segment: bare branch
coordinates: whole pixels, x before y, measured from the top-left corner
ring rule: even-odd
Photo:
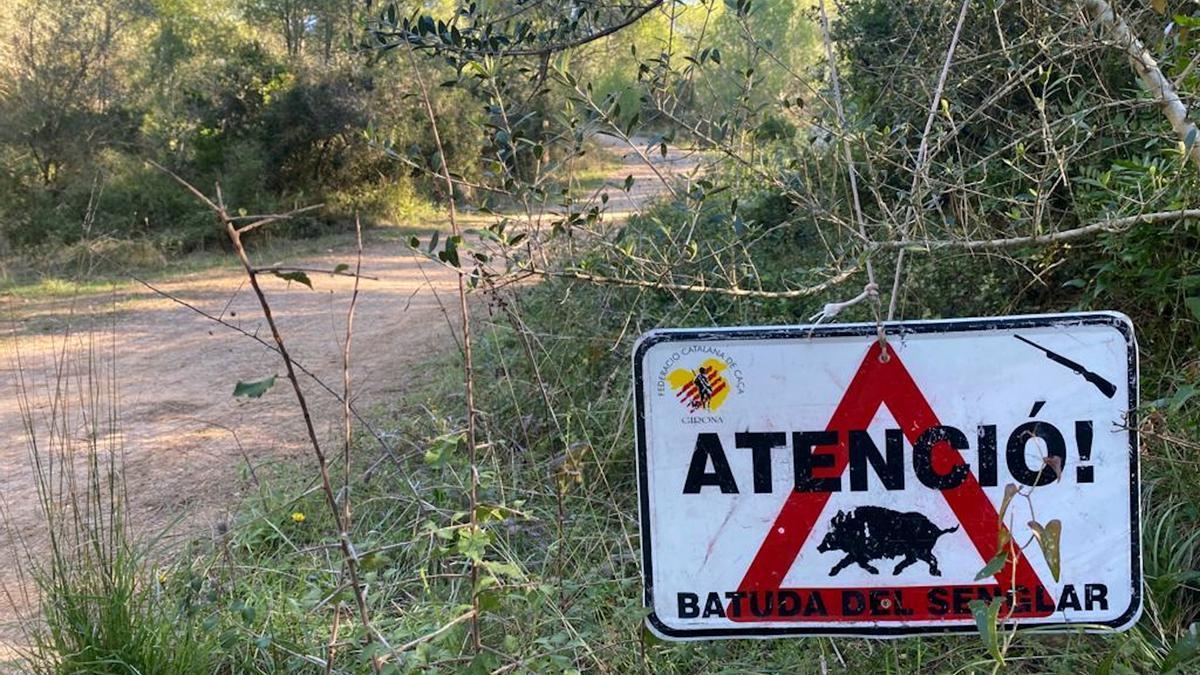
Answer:
[[[457,275],[457,286],[462,336],[463,360],[466,412],[466,439],[468,447],[468,461],[470,469],[469,494],[469,521],[472,531],[478,527],[477,505],[478,501],[478,485],[476,415],[474,395],[474,369],[470,312],[467,297],[466,279],[461,272]],[[461,237],[461,232],[457,217],[452,180],[435,113],[423,75],[418,66],[413,51],[410,47],[406,53],[414,77],[418,83],[422,101],[430,126],[431,136],[438,154],[440,168],[447,192],[447,214],[454,237]],[[471,642],[474,650],[477,654],[482,648],[481,630],[478,618],[479,608],[478,593],[472,592],[471,631]],[[470,564],[472,589],[478,585],[480,567],[477,561],[473,559]]]
[[[1154,96],[1179,139],[1186,145],[1190,140],[1191,144],[1186,153],[1200,171],[1200,142],[1196,126],[1188,117],[1188,110],[1171,83],[1164,74],[1153,57],[1125,20],[1117,15],[1106,0],[1084,0],[1081,4],[1090,17],[1112,33],[1118,47],[1127,54],[1133,68],[1143,83]]]
[[[259,274],[270,274],[296,272],[300,272],[350,277],[357,279],[365,279],[373,281],[379,281],[379,277],[367,275],[362,275],[355,272],[341,271],[334,269],[328,269],[288,266],[273,265],[268,267],[257,267],[254,271]]]
[[[267,224],[283,220],[292,218],[300,214],[318,209],[324,207],[323,202],[299,208],[285,213],[269,215],[243,226],[237,228],[238,234],[244,234]]]
[[[211,209],[215,212],[220,213],[224,211],[207,196],[187,181],[172,171],[150,159],[145,159],[144,161],[155,168],[169,176],[195,196]]]
[[[936,87],[931,97],[930,105],[922,134],[914,167],[912,185],[909,192],[911,202],[907,211],[906,218],[900,222],[900,232],[902,237],[907,239],[910,235],[909,224],[917,220],[920,214],[918,189],[924,181],[929,157],[929,138],[956,49],[958,45],[970,0],[963,0],[952,37],[950,41]],[[893,320],[897,307],[904,266],[905,249],[901,248],[897,254],[893,282],[888,304],[887,320]]]
[[[816,285],[783,291],[769,291],[711,286],[696,284],[680,284],[658,281],[603,276],[574,270],[557,271],[529,268],[524,271],[536,276],[572,279],[593,283],[676,291],[688,293],[701,293],[750,298],[773,298],[773,299],[806,297],[822,292],[847,280],[859,271],[858,265],[852,265],[826,280]]]
[[[1154,224],[1186,219],[1200,219],[1200,209],[1182,209],[1175,211],[1159,212],[1120,218],[1109,219],[1076,228],[1040,235],[983,240],[907,240],[883,242],[874,245],[875,249],[903,249],[916,250],[954,249],[971,250],[998,249],[1042,245],[1074,240],[1105,232],[1121,232],[1139,223]]]
[[[310,445],[316,458],[325,500],[335,520],[342,557],[356,601],[360,618],[369,638],[390,649],[387,640],[372,627],[364,589],[359,577],[359,558],[350,537],[349,527],[338,505],[329,470],[327,458],[319,440],[308,401],[297,375],[297,369],[281,333],[266,295],[258,281],[258,273],[249,258],[240,236],[247,230],[316,207],[308,207],[276,216],[269,216],[239,229],[228,216],[218,184],[215,203],[193,186],[165,168],[151,162],[155,166],[169,174],[212,209],[226,233],[243,268],[270,330],[276,349],[285,367],[286,376],[291,386],[304,423]],[[377,673],[381,671],[381,661],[376,656],[372,661],[373,670]]]
[[[551,44],[537,48],[515,49],[469,49],[443,44],[437,45],[441,49],[445,49],[472,57],[499,57],[503,58],[537,56],[547,56],[585,45],[613,34],[631,25],[653,10],[662,5],[665,0],[653,0],[646,5],[638,7],[623,20],[619,22],[575,39]],[[422,47],[420,37],[410,33],[394,32],[387,33],[376,31],[376,34],[386,37],[400,37],[414,47]]]

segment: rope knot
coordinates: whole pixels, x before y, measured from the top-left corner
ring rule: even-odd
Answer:
[[[865,285],[861,293],[846,301],[840,302],[833,302],[825,304],[819,312],[811,316],[808,320],[818,324],[835,317],[845,309],[868,299],[878,302],[879,294],[879,289],[877,283],[871,282]]]

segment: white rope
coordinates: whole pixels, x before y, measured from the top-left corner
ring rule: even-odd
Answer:
[[[813,315],[809,319],[810,322],[814,322],[814,327],[825,321],[832,319],[842,312],[846,308],[853,306],[868,299],[874,300],[878,299],[878,285],[873,282],[869,282],[864,287],[861,293],[850,299],[842,302],[834,302],[825,304],[821,311]]]

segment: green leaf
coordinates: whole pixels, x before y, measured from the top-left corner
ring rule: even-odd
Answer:
[[[500,662],[499,657],[494,654],[487,652],[481,652],[473,657],[471,661],[461,672],[465,675],[487,675],[492,672],[500,666]]]
[[[635,182],[635,177],[631,174],[627,175],[624,181],[624,191],[628,192],[633,186]]]
[[[1184,155],[1190,154],[1193,146],[1194,146],[1197,139],[1197,135],[1198,129],[1194,126],[1187,134],[1184,141]]]
[[[343,263],[339,263],[333,270],[334,274],[339,274],[347,271],[350,269],[350,265]]]
[[[978,630],[983,641],[989,652],[998,664],[1003,665],[1004,659],[999,647],[1000,645],[998,623],[999,612],[1002,604],[1002,598],[993,598],[990,604],[986,604],[981,600],[977,599],[970,602],[969,607],[975,619]]]
[[[1060,579],[1061,571],[1061,554],[1060,547],[1062,524],[1058,519],[1053,519],[1044,526],[1032,520],[1028,524],[1032,530],[1056,582]]]
[[[276,377],[274,375],[264,379],[250,382],[240,381],[236,384],[233,394],[235,397],[242,396],[253,398],[259,398],[271,388],[275,383]]]
[[[1185,299],[1185,304],[1192,314],[1197,320],[1200,320],[1200,297],[1189,297]]]
[[[1019,490],[1015,484],[1010,483],[1005,486],[1004,495],[998,515],[998,519],[1002,525],[1007,510],[1013,498],[1018,494]]]
[[[482,612],[496,612],[501,608],[501,604],[499,594],[495,592],[482,591],[477,594],[479,610]]]
[[[438,256],[440,260],[455,267],[460,267],[460,261],[457,247],[462,237],[454,236],[447,239],[444,250],[439,252]]]
[[[1178,387],[1169,400],[1168,407],[1169,412],[1176,413],[1180,411],[1186,403],[1200,391],[1195,385],[1188,384]]]
[[[520,568],[516,564],[493,561],[484,561],[482,564],[485,569],[495,577],[503,577],[516,580],[523,580],[525,577]]]
[[[456,548],[459,553],[477,563],[481,562],[491,541],[490,535],[479,527],[473,528],[464,527],[458,530],[458,539],[456,543]]]
[[[428,252],[432,253],[437,247],[439,240],[440,234],[438,231],[434,231],[431,237],[428,247]]]
[[[372,571],[384,568],[391,562],[387,555],[381,552],[372,552],[362,557],[360,560],[361,569],[368,571]]]
[[[1200,654],[1200,624],[1192,623],[1184,634],[1175,643],[1163,661],[1160,669],[1160,673],[1177,673],[1184,672],[1180,667],[1193,663]]]
[[[271,272],[276,276],[289,282],[297,282],[303,284],[313,290],[312,282],[305,272],[299,271],[284,272],[276,271]]]
[[[1008,552],[1007,548],[1003,548],[975,575],[975,581],[979,581],[985,579],[993,577],[1003,568],[1008,558]]]
[[[625,127],[625,136],[632,136],[633,131],[640,119],[640,115],[636,110],[627,123]]]

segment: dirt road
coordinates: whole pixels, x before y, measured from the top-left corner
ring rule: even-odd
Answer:
[[[17,594],[20,613],[28,614],[31,606],[18,600],[23,587],[15,572],[20,553],[10,536],[18,532],[37,548],[41,523],[20,404],[26,395],[36,424],[47,421],[60,363],[71,362],[78,376],[91,339],[102,361],[113,360],[119,386],[122,441],[131,520],[143,533],[158,531],[182,516],[172,530],[174,538],[191,538],[217,527],[230,513],[247,484],[238,476],[249,463],[258,465],[273,459],[312,462],[301,419],[277,354],[258,343],[144,287],[125,283],[110,292],[29,303],[0,297],[0,310],[7,318],[0,340],[0,494],[8,524],[0,555],[0,583]],[[378,279],[363,281],[356,315],[351,374],[356,405],[363,412],[396,400],[411,389],[413,368],[456,350],[451,327],[456,325],[455,273],[417,257],[400,242],[376,241],[365,248],[362,273]],[[340,392],[342,340],[352,279],[313,274],[315,290],[268,276],[263,279],[282,333],[295,359]],[[216,269],[154,284],[165,293],[269,341],[269,332],[257,303],[237,269]],[[609,212],[638,212],[665,189],[641,157],[610,139],[598,139],[623,161],[609,180]],[[306,377],[302,383],[314,407],[318,432],[329,440],[340,438],[340,404]],[[233,388],[239,380],[256,380],[272,375],[281,375],[276,386],[259,399],[233,398]],[[350,246],[289,264],[326,269],[355,260]],[[674,151],[664,159],[653,153],[654,168],[665,174],[682,173],[696,165],[690,157]],[[0,643],[20,638],[12,628],[16,613],[0,600]],[[635,176],[634,190],[620,190],[628,174]],[[84,427],[72,426],[70,433],[78,436]]]

